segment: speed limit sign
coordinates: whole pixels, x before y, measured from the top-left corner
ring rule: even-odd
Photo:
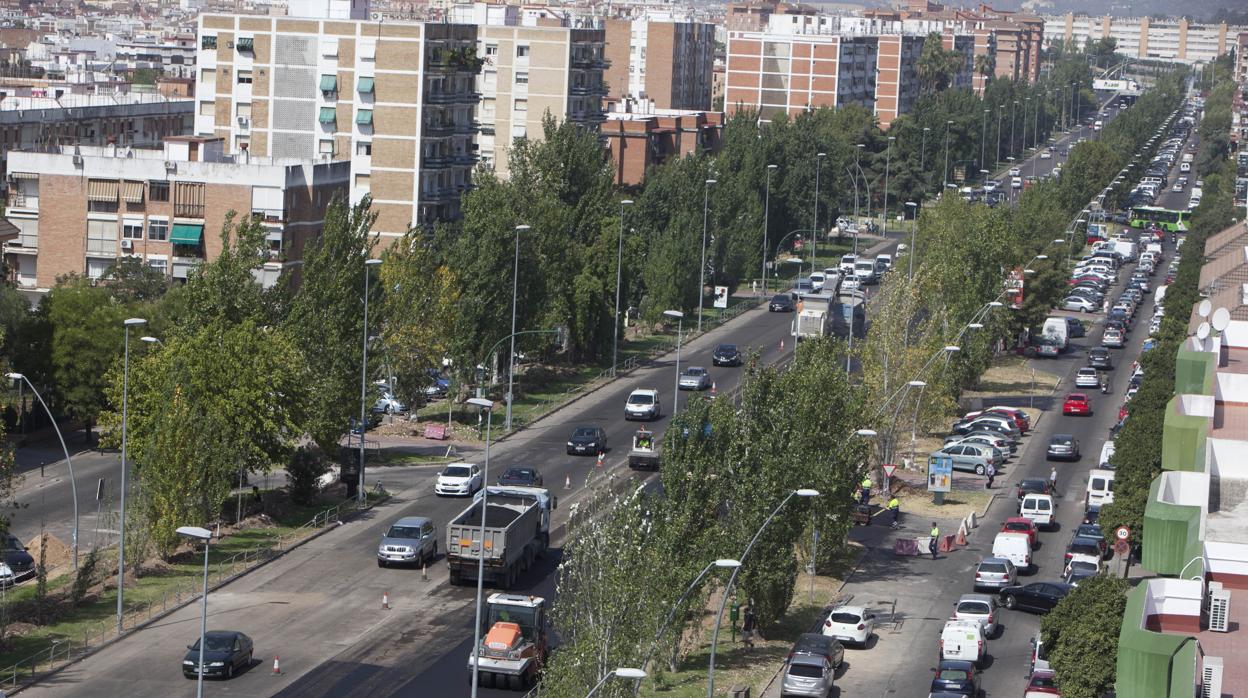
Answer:
[[[1130,529],[1125,526],[1119,526],[1115,531],[1115,535],[1117,539],[1123,541],[1127,540],[1130,536]]]

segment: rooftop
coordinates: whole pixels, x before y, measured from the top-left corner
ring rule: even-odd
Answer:
[[[1248,698],[1248,605],[1241,602],[1237,604],[1233,592],[1229,612],[1229,624],[1230,632],[1224,633],[1202,629],[1196,636],[1206,657],[1221,657],[1223,661],[1223,672],[1221,698]]]
[[[181,103],[192,104],[192,99],[171,99],[156,93],[114,93],[116,94],[97,95],[65,94],[58,98],[50,97],[23,97],[7,95],[0,99],[0,111],[12,111],[66,109],[90,107],[123,106],[146,104]]]

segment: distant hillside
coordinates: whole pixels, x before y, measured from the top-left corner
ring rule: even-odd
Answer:
[[[989,5],[1002,10],[1020,10],[1041,14],[1062,14],[1071,13],[1097,16],[1110,15],[1124,17],[1152,16],[1163,17],[1173,16],[1175,4],[1172,0],[999,0],[995,1],[985,0]],[[1228,23],[1248,25],[1248,10],[1244,9],[1243,4],[1227,0],[1189,0],[1183,3],[1184,14],[1200,22],[1226,19]],[[946,0],[947,6],[972,8],[980,4],[975,0]],[[895,5],[899,3],[885,2],[881,3],[865,2],[864,6]]]

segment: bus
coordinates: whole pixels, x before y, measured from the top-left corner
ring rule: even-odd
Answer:
[[[1189,211],[1170,210],[1159,207],[1149,206],[1137,206],[1130,209],[1130,226],[1136,228],[1143,228],[1151,224],[1155,224],[1162,229],[1168,232],[1186,232],[1188,228]]]

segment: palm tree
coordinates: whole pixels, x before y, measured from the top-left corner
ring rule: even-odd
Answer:
[[[990,78],[994,71],[995,63],[991,54],[980,54],[975,56],[974,65],[975,72],[981,75],[986,81]]]

